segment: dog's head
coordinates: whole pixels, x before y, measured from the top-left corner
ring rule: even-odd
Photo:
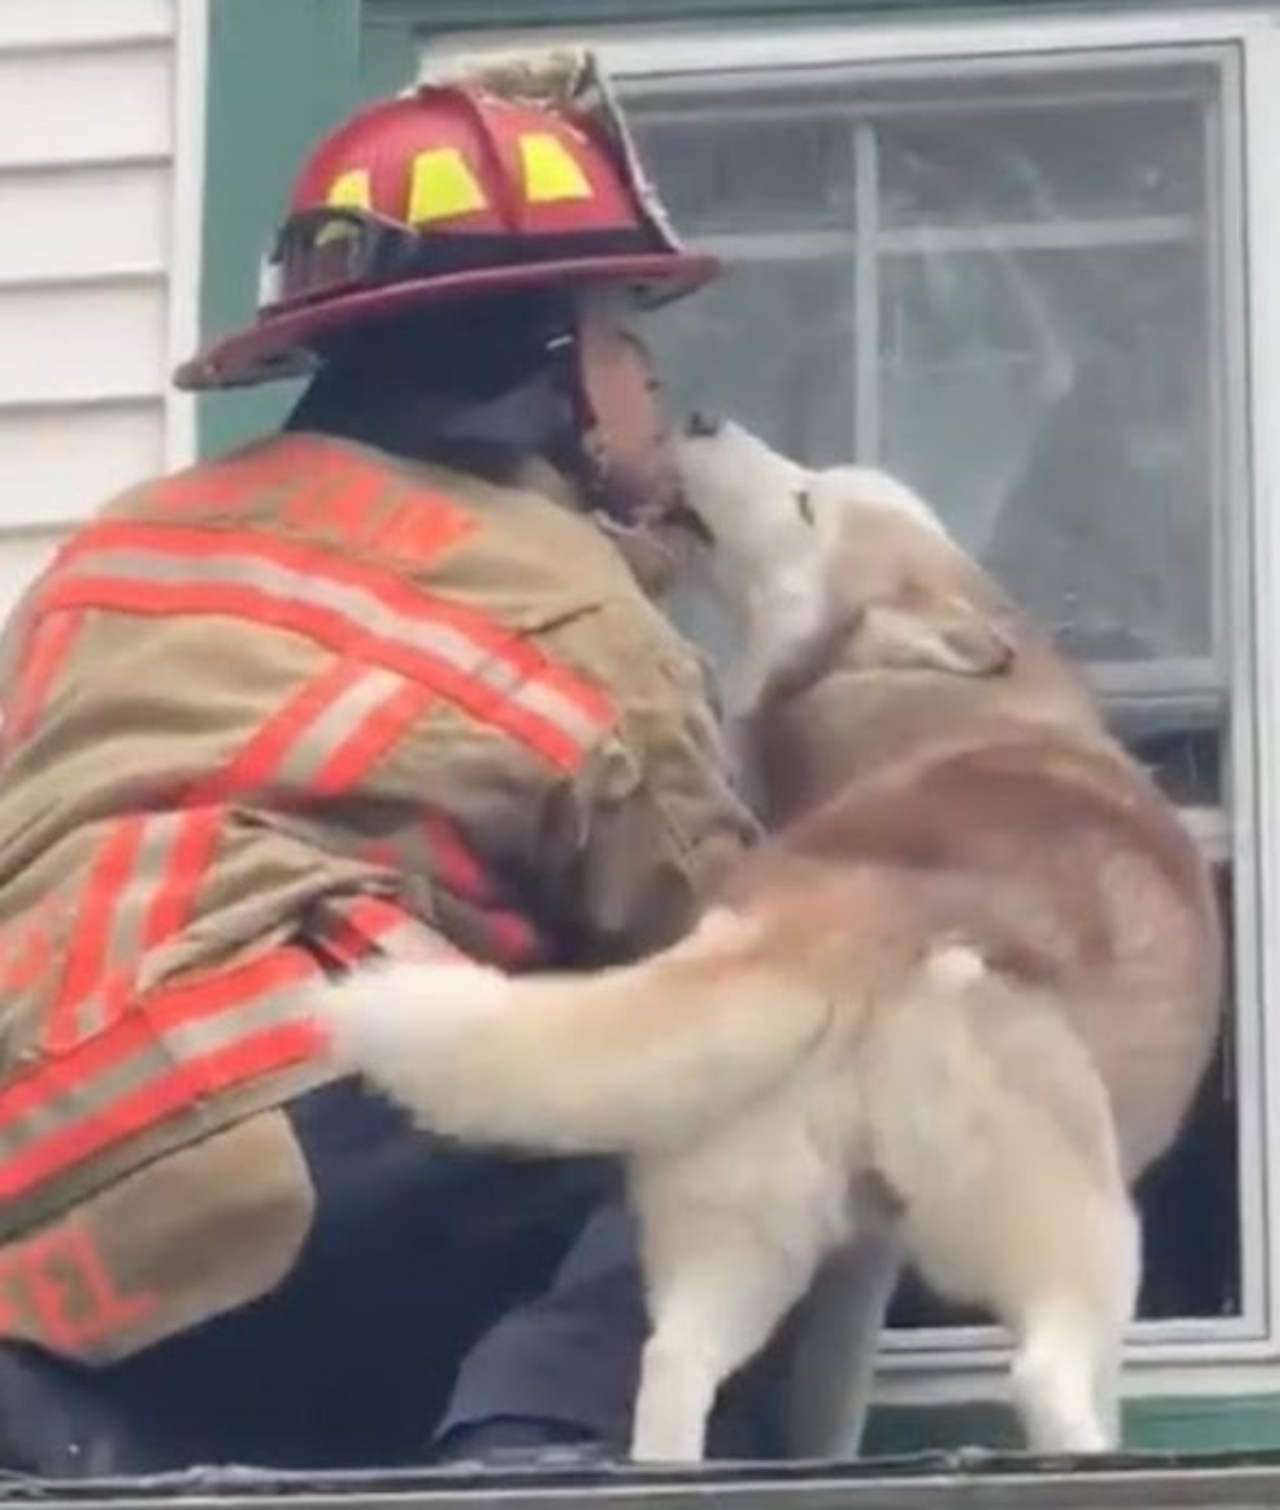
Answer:
[[[906,485],[882,471],[852,466],[811,472],[776,452],[738,425],[694,418],[677,445],[683,497],[693,531],[702,541],[700,572],[742,626],[753,666],[747,681],[756,697],[768,687],[804,685],[829,670],[922,673],[952,677],[988,677],[1008,669],[1014,654],[1008,607],[988,579],[965,557],[928,504]]]

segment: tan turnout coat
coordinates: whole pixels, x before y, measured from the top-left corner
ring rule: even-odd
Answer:
[[[0,1336],[27,1338],[74,1357],[107,1361],[268,1291],[289,1270],[310,1226],[312,1189],[280,1104],[330,1076],[297,987],[376,948],[413,955],[451,945],[510,967],[612,961],[650,950],[684,929],[700,897],[754,834],[726,783],[700,665],[549,470],[508,488],[319,436],[287,434],[125,494],[77,534],[23,601],[0,648],[5,743],[0,774]]]

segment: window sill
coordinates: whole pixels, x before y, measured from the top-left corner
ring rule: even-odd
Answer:
[[[1218,1389],[1191,1385],[1179,1395],[1129,1394],[1124,1407],[1124,1446],[1131,1451],[1175,1450],[1184,1453],[1266,1450],[1280,1447],[1280,1382],[1273,1371],[1266,1375],[1246,1379],[1231,1371]],[[892,1456],[976,1446],[991,1449],[1017,1449],[1020,1445],[1012,1413],[989,1394],[981,1396],[899,1400],[878,1394],[869,1416],[862,1452],[865,1457]]]

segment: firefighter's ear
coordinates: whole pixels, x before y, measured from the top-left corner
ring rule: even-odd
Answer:
[[[861,612],[853,638],[857,663],[864,668],[932,671],[956,676],[983,677],[1007,671],[1014,657],[1014,645],[999,620],[960,597],[951,596],[905,606],[890,602],[869,604]]]

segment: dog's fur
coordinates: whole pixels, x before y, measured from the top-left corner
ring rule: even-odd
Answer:
[[[633,1430],[638,1459],[696,1459],[718,1385],[764,1343],[826,1259],[866,1234],[894,1234],[939,1293],[988,1308],[1014,1335],[1013,1393],[1032,1447],[1093,1451],[1116,1443],[1119,1353],[1139,1282],[1139,1231],[1127,1187],[1173,1140],[1211,1054],[1219,1013],[1221,944],[1208,875],[1174,811],[1105,731],[1088,691],[1047,639],[950,540],[923,500],[884,474],[852,468],[809,475],[734,426],[693,425],[680,450],[687,501],[714,538],[708,570],[743,629],[744,664],[735,688],[778,835],[740,868],[718,905],[680,945],[643,963],[589,975],[509,979],[472,966],[396,965],[333,985],[318,1004],[337,1052],[436,1131],[489,1143],[628,1156],[652,1318]]]

